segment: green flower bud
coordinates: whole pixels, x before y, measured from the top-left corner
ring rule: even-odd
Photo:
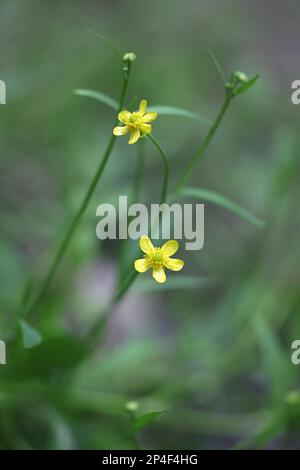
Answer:
[[[249,79],[245,73],[240,71],[235,71],[237,72],[232,73],[228,80],[226,84],[226,94],[232,97],[236,96],[241,88],[242,87],[246,84],[247,84]]]
[[[123,59],[122,57],[123,62],[128,62],[126,63],[130,62],[130,63],[136,60],[136,55],[132,52],[128,52],[124,54]]]
[[[130,401],[126,403],[125,408],[128,411],[132,413],[137,411],[139,407],[138,403],[135,401]]]
[[[242,83],[246,83],[248,82],[248,78],[246,74],[245,73],[240,71],[236,71],[234,74],[235,78],[240,82]]]
[[[136,59],[136,55],[132,52],[127,52],[129,53],[125,53],[122,59],[122,68],[124,76],[124,77],[128,79],[132,62],[134,62]]]

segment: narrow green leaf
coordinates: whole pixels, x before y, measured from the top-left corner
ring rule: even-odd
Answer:
[[[24,347],[29,349],[34,347],[41,343],[42,341],[42,337],[40,333],[26,321],[22,319],[19,322],[20,327],[23,339],[23,341]]]
[[[224,72],[220,64],[212,50],[208,49],[208,54],[216,68],[224,84],[226,84],[226,77]]]
[[[23,292],[21,298],[21,306],[24,308],[28,302],[32,291],[33,285],[33,280],[31,276],[27,281],[24,287]]]
[[[135,432],[139,431],[145,427],[146,426],[150,424],[158,417],[163,413],[166,411],[164,410],[160,411],[157,411],[149,412],[135,418],[134,421],[133,425],[134,429]]]
[[[293,368],[287,361],[287,357],[282,348],[278,339],[271,328],[263,318],[257,316],[253,318],[253,326],[256,333],[262,354],[262,362],[264,366],[264,371],[269,380],[269,387],[276,409],[284,404],[284,399],[289,389],[291,378],[291,372]]]
[[[137,283],[135,287],[136,291],[141,292],[161,292],[162,290],[185,289],[183,290],[205,287],[215,284],[216,279],[212,277],[196,276],[186,276],[177,274],[168,276],[168,282],[162,284],[158,284],[153,280],[151,276],[147,277],[140,278]]]
[[[215,192],[209,190],[197,188],[185,187],[180,191],[180,195],[184,197],[191,197],[199,199],[210,202],[225,208],[230,211],[234,213],[243,219],[256,226],[262,229],[265,225],[265,222],[262,220],[251,214],[248,210],[241,207],[237,204],[229,199]]]
[[[102,40],[107,44],[120,60],[122,60],[122,56],[121,53],[117,47],[108,39],[104,36],[100,34],[95,31],[88,29],[87,28],[87,32],[96,36]]]
[[[157,105],[159,106],[153,106],[149,107],[147,111],[152,112],[152,111],[156,111],[159,115],[167,115],[172,116],[185,117],[196,121],[206,125],[210,127],[213,123],[213,121],[205,117],[199,115],[195,113],[182,108],[169,106],[163,106]]]
[[[101,92],[93,90],[83,89],[76,89],[72,92],[77,95],[90,98],[95,99],[105,104],[113,109],[117,111],[119,107],[118,102],[109,96]]]
[[[239,87],[236,92],[236,95],[243,93],[253,86],[255,84],[259,77],[259,75],[257,75],[255,76],[247,81],[247,82]]]

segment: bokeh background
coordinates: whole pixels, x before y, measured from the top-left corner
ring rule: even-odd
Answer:
[[[155,0],[103,1],[11,0],[0,5],[0,78],[7,83],[7,105],[0,107],[1,282],[0,338],[7,342],[7,364],[0,367],[0,446],[4,449],[130,449],[138,447],[153,449],[300,448],[300,398],[299,389],[300,366],[291,365],[291,342],[300,337],[299,204],[299,108],[291,104],[291,82],[299,78],[299,9],[298,0],[204,1]],[[205,248],[198,252],[180,252],[186,267],[176,284],[176,273],[170,274],[170,283],[157,287],[146,275],[137,281],[111,317],[95,347],[86,353],[80,348],[91,325],[100,317],[114,291],[121,248],[119,242],[101,243],[95,236],[97,204],[117,201],[118,194],[131,194],[137,149],[119,138],[93,199],[51,287],[30,322],[44,336],[41,345],[26,350],[18,340],[20,334],[17,321],[22,294],[32,272],[35,290],[94,173],[114,125],[114,111],[98,102],[72,94],[74,88],[93,88],[118,99],[122,80],[119,63],[107,44],[86,30],[94,30],[111,40],[124,52],[133,50],[138,57],[132,68],[128,98],[147,98],[150,104],[179,106],[214,120],[224,95],[222,82],[206,50],[212,49],[226,73],[241,69],[250,76],[259,73],[260,79],[252,89],[234,100],[216,136],[189,183],[218,192],[238,203],[266,222],[262,230],[217,205],[205,204]],[[155,134],[167,151],[173,184],[209,129],[204,125],[181,117],[161,116],[155,124]],[[147,146],[143,197],[146,201],[161,190],[161,161],[154,148]],[[166,410],[135,436],[126,407],[127,401],[137,401],[140,412]]]

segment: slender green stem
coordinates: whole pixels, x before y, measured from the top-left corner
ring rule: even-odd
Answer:
[[[129,273],[121,284],[114,298],[114,302],[119,302],[124,296],[133,283],[137,277],[139,273],[134,269],[130,268]]]
[[[162,205],[165,201],[167,196],[168,183],[169,175],[169,169],[167,160],[165,154],[160,145],[154,137],[150,134],[146,135],[152,142],[158,150],[162,159],[164,166],[164,175],[161,195],[160,202]],[[129,272],[120,286],[119,290],[118,290],[114,300],[118,302],[122,299],[137,277],[138,276],[138,272],[134,270],[133,272],[130,268]]]
[[[133,188],[132,195],[132,201],[137,203],[140,196],[143,177],[144,172],[145,158],[145,143],[144,139],[142,139],[138,142],[137,147],[137,151],[135,167],[134,174]]]
[[[203,156],[206,149],[211,141],[219,126],[226,112],[231,101],[232,97],[231,93],[226,93],[224,101],[222,106],[213,125],[208,132],[203,142],[192,158],[190,162],[185,171],[181,177],[174,190],[172,197],[173,198],[187,181],[190,177],[196,166],[201,157]]]
[[[116,137],[112,135],[103,156],[84,197],[77,213],[71,223],[63,239],[60,244],[56,253],[39,290],[34,300],[24,312],[24,317],[34,311],[47,291],[50,285],[56,271],[66,251],[82,217],[90,201],[96,187],[103,173],[115,142]],[[129,72],[124,77],[122,90],[119,105],[119,111],[123,108],[126,93],[128,84]]]
[[[137,144],[137,150],[135,164],[133,180],[133,186],[132,190],[131,203],[135,203],[139,201],[139,197],[140,197],[143,178],[145,162],[145,140],[141,139]],[[123,241],[121,249],[119,258],[118,269],[118,276],[119,282],[123,274],[123,270],[125,262],[127,257],[128,251],[128,239]]]
[[[151,134],[147,134],[147,136],[157,148],[162,159],[164,167],[164,176],[162,189],[160,201],[161,205],[166,199],[168,186],[169,174],[169,168],[167,159],[164,152],[162,148],[158,142]]]

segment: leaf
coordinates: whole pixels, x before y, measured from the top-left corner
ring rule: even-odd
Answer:
[[[115,110],[118,111],[119,106],[118,102],[109,96],[101,92],[95,90],[81,89],[76,89],[72,92],[77,95],[90,98],[95,99],[105,104]]]
[[[182,108],[169,106],[161,106],[157,105],[159,106],[151,106],[146,110],[150,112],[155,111],[160,115],[167,115],[172,116],[185,117],[191,119],[209,126],[213,125],[213,121],[209,119],[199,115],[195,113]]]
[[[31,276],[27,281],[24,287],[23,292],[21,298],[21,306],[24,308],[28,302],[33,288],[33,280]]]
[[[276,409],[284,404],[284,398],[289,389],[289,387],[291,380],[291,372],[293,368],[289,362],[278,339],[271,328],[263,318],[256,316],[253,320],[253,325],[255,330],[262,354],[262,360],[266,374],[269,380],[269,387]]]
[[[220,64],[212,50],[208,49],[208,54],[216,68],[224,84],[226,84],[226,77],[224,72]]]
[[[247,82],[239,87],[236,92],[236,95],[243,93],[253,86],[255,84],[259,77],[259,75],[257,75],[255,76],[247,81]]]
[[[122,60],[122,56],[118,48],[108,39],[104,36],[100,34],[95,31],[88,29],[86,29],[87,32],[96,36],[102,40],[107,44],[120,60]]]
[[[20,320],[19,323],[23,339],[23,341],[24,347],[28,349],[33,348],[38,345],[42,342],[42,335],[33,327],[26,321],[24,320]]]
[[[135,432],[139,431],[145,427],[146,426],[150,424],[158,417],[167,410],[163,410],[161,411],[157,411],[149,412],[137,417],[136,416],[134,420],[133,427]]]
[[[147,278],[140,278],[135,288],[139,292],[161,292],[162,290],[185,289],[192,289],[209,286],[215,283],[215,278],[211,277],[197,276],[193,276],[175,275],[168,277],[168,282],[161,284],[157,284],[151,277]]]
[[[225,208],[230,211],[234,213],[243,219],[256,226],[262,229],[265,225],[265,222],[262,220],[251,214],[248,210],[241,207],[237,204],[229,199],[215,192],[208,190],[188,187],[184,187],[180,192],[180,195],[184,197],[191,197],[204,200],[215,204]]]

